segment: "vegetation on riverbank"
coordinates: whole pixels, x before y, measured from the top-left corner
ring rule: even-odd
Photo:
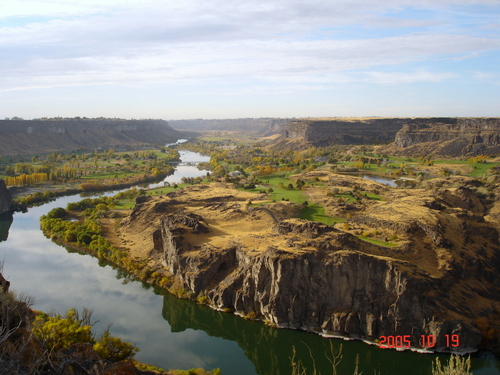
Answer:
[[[115,152],[114,148],[103,152],[96,149],[93,153],[88,153],[77,151],[68,154],[55,152],[47,155],[35,155],[31,157],[6,159],[0,157],[0,177],[4,178],[7,185],[13,187],[13,192],[17,197],[18,203],[24,206],[29,206],[39,203],[48,201],[54,197],[81,192],[90,192],[116,190],[140,184],[159,181],[175,171],[171,163],[180,161],[180,155],[176,148],[159,146],[155,149]]]
[[[134,356],[140,350],[132,344],[111,335],[108,328],[97,339],[93,330],[92,312],[85,309],[80,313],[71,307],[65,315],[53,315],[31,310],[32,299],[25,296],[19,296],[9,290],[9,285],[0,272],[0,374],[44,374],[48,375],[57,374],[118,374],[116,373],[143,375],[161,374],[170,375],[190,374],[209,375],[220,375],[219,368],[209,372],[199,369],[166,371],[153,365],[148,365],[134,360]]]
[[[101,197],[93,199],[88,198],[78,202],[68,204],[67,209],[57,208],[50,211],[47,215],[43,215],[40,220],[43,233],[57,243],[75,248],[111,262],[122,268],[139,279],[163,288],[170,286],[172,282],[170,275],[164,272],[160,273],[148,269],[143,261],[138,261],[129,257],[127,251],[113,246],[103,234],[103,230],[99,220],[107,215],[114,206],[115,199],[111,197]]]

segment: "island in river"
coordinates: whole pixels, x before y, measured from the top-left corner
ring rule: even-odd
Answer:
[[[440,179],[441,189],[438,194],[428,189],[414,189],[411,194],[360,178],[323,171],[312,171],[296,177],[319,180],[330,189],[356,186],[365,191],[377,189],[384,200],[364,200],[357,204],[349,204],[324,196],[325,204],[332,211],[356,211],[345,223],[330,225],[296,218],[302,207],[294,202],[269,202],[265,192],[259,195],[235,189],[233,184],[216,183],[192,185],[161,196],[142,196],[126,217],[115,227],[113,219],[103,219],[103,234],[113,246],[128,253],[128,258],[140,260],[150,275],[169,274],[169,283],[163,285],[178,295],[197,300],[214,308],[234,312],[247,318],[261,320],[273,326],[308,330],[329,336],[364,339],[375,342],[388,337],[400,337],[412,347],[440,351],[462,352],[483,349],[499,351],[500,287],[497,276],[500,271],[500,261],[497,225],[500,203],[485,202],[474,190],[476,180],[465,177]],[[370,233],[392,241],[367,241]],[[422,337],[434,337],[436,344],[422,343]]]

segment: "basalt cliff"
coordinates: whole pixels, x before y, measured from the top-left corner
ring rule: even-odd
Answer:
[[[0,144],[2,144],[2,155],[23,155],[57,151],[75,150],[80,148],[93,150],[97,148],[103,148],[124,146],[163,145],[170,142],[174,142],[181,137],[180,133],[170,127],[166,121],[160,120],[137,120],[72,118],[68,119],[56,118],[54,119],[26,120],[0,120]]]
[[[428,119],[413,119],[404,124],[401,130],[396,134],[395,141],[395,147],[389,150],[396,153],[410,155],[415,154],[445,156],[452,157],[482,155],[496,155],[500,153],[500,118],[430,118]]]
[[[275,134],[279,134],[288,122],[290,119],[274,118],[240,118],[236,119],[199,119],[177,120],[170,120],[169,123],[174,129],[194,131],[207,131],[212,130],[232,132],[252,133],[262,136],[269,136]]]
[[[500,118],[396,118],[368,118],[364,119],[325,119],[311,120],[307,119],[290,121],[283,129],[280,138],[276,140],[275,147],[284,148],[305,148],[313,146],[346,145],[356,145],[365,144],[380,145],[392,143],[388,146],[384,146],[378,151],[406,155],[421,155],[455,157],[473,155],[495,155],[500,153]]]
[[[120,231],[129,247],[139,246],[144,251],[148,249],[151,270],[166,270],[175,278],[173,289],[198,298],[214,308],[229,310],[244,316],[265,321],[274,326],[307,330],[328,335],[375,340],[382,336],[409,336],[413,346],[418,348],[421,335],[433,335],[437,341],[435,349],[441,351],[468,350],[480,348],[499,349],[500,285],[497,276],[500,271],[500,261],[497,214],[485,217],[487,209],[475,195],[473,190],[467,187],[446,189],[440,196],[430,196],[422,191],[417,198],[398,193],[388,201],[365,203],[348,222],[349,226],[332,226],[294,218],[294,204],[288,202],[267,204],[265,209],[247,209],[249,195],[225,185],[216,186],[195,186],[179,190],[162,197],[141,197],[130,216],[122,221]],[[399,235],[397,246],[384,246],[365,241],[355,233],[359,231],[375,230]],[[447,344],[446,335],[458,335],[461,339],[459,348]],[[324,183],[339,187],[339,179],[348,179],[327,174]]]
[[[393,142],[397,132],[402,128],[404,124],[409,119],[370,118],[362,119],[306,119],[290,121],[282,131],[280,138],[276,142],[276,147],[291,147],[295,148],[315,146],[326,146],[334,144],[348,145],[369,144],[382,144]]]

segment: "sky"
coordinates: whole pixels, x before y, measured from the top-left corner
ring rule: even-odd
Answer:
[[[16,116],[28,119],[44,117],[99,117],[180,119],[207,118],[286,117],[362,117],[366,116],[405,117],[447,116],[454,117],[500,117],[500,0],[119,0],[10,0],[0,3],[0,119]]]

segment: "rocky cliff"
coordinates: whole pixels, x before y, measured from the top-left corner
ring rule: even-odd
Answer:
[[[6,186],[4,179],[0,179],[0,214],[7,212],[9,212],[12,208],[12,197],[9,191]]]
[[[256,258],[236,243],[232,246],[224,248],[203,248],[195,255],[184,247],[178,225],[178,219],[167,217],[162,222],[164,265],[181,280],[183,286],[197,295],[202,292],[214,306],[221,309],[230,308],[242,314],[256,317],[280,327],[305,329],[328,334],[358,338],[376,339],[382,336],[410,335],[416,347],[421,335],[434,335],[438,340],[438,349],[445,350],[445,334],[460,334],[462,348],[476,348],[481,340],[481,333],[461,320],[446,320],[440,311],[439,302],[429,291],[435,289],[432,280],[399,262],[378,257],[345,248],[348,242],[355,249],[359,239],[335,232],[319,241],[312,241],[300,250],[286,250],[271,246]],[[284,234],[288,231],[281,226],[275,229]],[[446,299],[446,290],[439,293],[442,299]]]
[[[79,148],[92,149],[103,147],[134,146],[146,144],[163,145],[170,142],[174,142],[180,137],[180,133],[170,127],[166,121],[160,120],[132,120],[110,119],[83,119],[79,118],[67,119],[58,119],[30,120],[0,120],[0,144],[2,144],[2,155],[15,155],[32,154],[65,150],[74,150]]]
[[[273,118],[239,118],[237,119],[201,119],[179,120],[173,120],[169,121],[170,125],[175,129],[196,131],[201,131],[214,130],[236,132],[251,133],[263,136],[267,136],[281,133],[284,126],[288,123],[289,119]]]
[[[427,119],[414,119],[407,122],[397,134],[395,138],[395,144],[401,150],[394,150],[409,154],[431,154],[443,156],[482,155],[500,154],[500,118],[429,118]]]
[[[368,119],[327,119],[311,120],[307,119],[292,121],[289,122],[282,132],[277,144],[282,145],[304,142],[309,145],[318,146],[325,146],[333,144],[381,144],[391,142],[395,139],[396,133],[400,130],[407,119]]]
[[[246,197],[235,189],[195,186],[171,193],[162,198],[146,198],[137,204],[132,214],[123,222],[122,233],[144,232],[147,227],[159,228],[149,234],[155,256],[175,278],[174,288],[205,299],[214,308],[232,310],[239,314],[266,321],[275,326],[304,329],[325,334],[374,340],[382,336],[410,335],[413,346],[418,347],[421,335],[433,335],[437,340],[436,350],[457,350],[446,345],[445,335],[460,335],[460,351],[485,345],[484,333],[476,328],[479,316],[487,321],[494,337],[499,331],[495,323],[500,312],[500,284],[495,276],[500,272],[500,258],[497,225],[481,219],[487,210],[469,188],[445,190],[439,198],[423,195],[417,198],[400,195],[387,202],[374,202],[351,219],[350,224],[355,231],[393,231],[403,240],[397,247],[387,247],[364,241],[350,231],[319,223],[284,217],[277,223],[263,211],[246,209]],[[286,212],[269,203],[267,208],[274,212]],[[466,207],[471,204],[481,212],[469,212]],[[499,343],[492,339],[488,347],[493,348]]]

